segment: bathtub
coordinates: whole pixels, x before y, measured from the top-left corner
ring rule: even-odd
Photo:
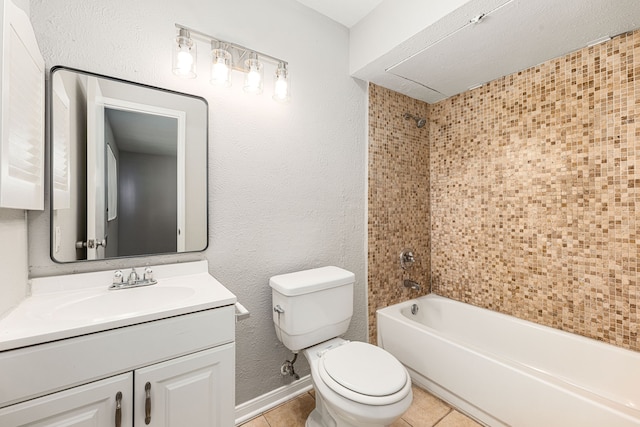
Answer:
[[[414,382],[484,424],[490,426],[539,427],[544,426],[617,427],[640,426],[640,353],[618,347],[431,294],[426,296],[378,310],[378,344],[398,358],[408,369]],[[411,311],[413,304],[419,309],[415,315]]]

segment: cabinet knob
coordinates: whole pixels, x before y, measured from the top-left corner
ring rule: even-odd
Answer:
[[[148,381],[145,385],[145,423],[146,425],[150,424],[151,420],[151,385]]]
[[[122,413],[121,415],[122,407],[122,394],[121,392],[117,392],[116,397],[116,401],[115,422],[115,427],[121,427],[121,421]]]

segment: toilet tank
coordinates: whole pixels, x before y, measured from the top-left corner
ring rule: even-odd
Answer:
[[[353,286],[355,277],[353,273],[338,267],[329,266],[275,276],[271,278],[269,283],[272,289],[273,319],[278,339],[291,351],[298,351],[341,335],[347,331],[353,312]]]

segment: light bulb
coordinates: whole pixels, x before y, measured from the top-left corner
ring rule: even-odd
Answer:
[[[260,85],[261,81],[261,76],[259,72],[255,69],[251,69],[248,74],[247,79],[247,89],[254,91],[258,89]]]
[[[227,65],[222,62],[215,62],[212,67],[212,81],[219,82],[227,81],[227,77],[229,73],[229,69]]]
[[[212,52],[211,50],[212,57],[210,81],[213,84],[225,87],[231,86],[230,73],[231,72],[232,58],[231,54],[224,48],[217,48],[216,46],[219,42],[212,42]]]
[[[187,74],[191,72],[191,69],[194,62],[193,57],[189,51],[180,51],[177,55],[177,68],[179,73],[183,74]]]
[[[250,58],[245,61],[245,66],[247,73],[245,77],[244,90],[246,93],[261,94],[263,91],[263,65],[258,59],[257,54],[251,52]]]
[[[191,38],[188,30],[180,28],[178,37],[175,40],[173,51],[173,73],[181,77],[190,78],[196,78],[196,73],[195,68],[197,51],[196,46]]]
[[[290,87],[288,71],[284,62],[279,63],[275,74],[275,78],[273,99],[279,102],[285,102],[289,101],[290,97]]]
[[[275,87],[275,92],[274,90],[275,96],[279,99],[284,99],[287,97],[288,89],[288,84],[285,78],[279,78],[276,80]]]

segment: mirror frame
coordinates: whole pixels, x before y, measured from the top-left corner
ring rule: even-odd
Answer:
[[[46,174],[48,180],[49,198],[49,230],[50,238],[49,247],[50,257],[53,262],[60,264],[65,264],[115,260],[166,255],[172,255],[203,252],[209,247],[209,224],[210,220],[209,193],[209,104],[204,97],[163,88],[110,76],[60,65],[56,65],[49,69],[46,82],[47,86],[46,91],[47,98],[45,103],[46,107],[46,130],[47,134],[46,141],[47,145],[46,152],[49,158],[47,162],[48,170]],[[54,202],[53,155],[53,105],[54,87],[52,75],[57,71],[66,71],[115,82],[122,83],[175,95],[191,98],[204,103],[205,111],[205,169],[206,182],[204,184],[205,210],[205,245],[202,249],[170,252],[116,256],[94,259],[59,260],[54,257],[55,246]]]

